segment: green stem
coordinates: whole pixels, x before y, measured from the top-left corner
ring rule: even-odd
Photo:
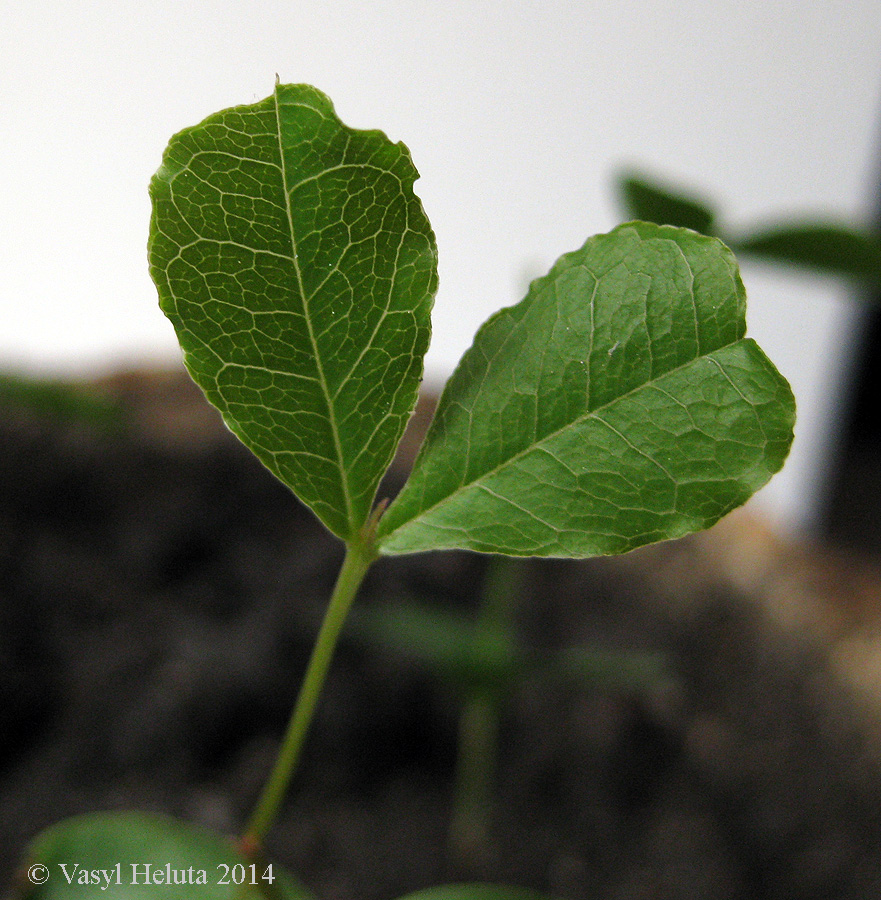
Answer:
[[[298,697],[273,770],[266,784],[244,833],[242,841],[259,846],[276,819],[299,758],[329,667],[341,630],[356,594],[376,554],[368,542],[360,535],[348,543],[345,557],[305,673]]]
[[[487,854],[489,840],[489,827],[496,762],[496,746],[500,715],[498,698],[482,692],[473,692],[465,700],[459,723],[458,750],[455,778],[453,809],[449,833],[450,852],[455,863],[469,872]]]
[[[496,765],[498,731],[505,688],[477,686],[466,692],[460,717],[452,815],[449,834],[450,854],[457,864],[469,870],[488,850]],[[519,598],[522,569],[519,560],[495,555],[490,559],[485,578],[477,623],[479,627],[497,629],[513,644],[514,638],[514,619]]]
[[[479,618],[481,624],[499,627],[513,634],[513,626],[522,587],[523,561],[518,558],[497,555],[490,557],[485,578]]]

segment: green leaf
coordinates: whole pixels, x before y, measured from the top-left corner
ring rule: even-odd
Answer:
[[[235,434],[339,536],[346,540],[365,523],[380,478],[387,468],[416,400],[430,329],[430,313],[437,281],[435,238],[412,186],[418,175],[404,144],[392,144],[382,132],[353,130],[340,123],[327,96],[307,85],[277,85],[273,95],[257,104],[225,110],[172,138],[151,184],[153,208],[149,246],[150,270],[159,292],[161,307],[174,324],[188,370]]]
[[[822,273],[876,281],[881,280],[881,238],[874,234],[834,223],[805,221],[778,225],[750,234],[736,242],[737,252],[776,262],[798,266]]]
[[[706,235],[713,235],[715,214],[709,206],[697,199],[671,190],[640,174],[634,173],[623,173],[617,180],[618,193],[625,212],[625,218],[688,228]]]
[[[546,896],[527,889],[499,885],[481,884],[461,884],[457,885],[447,885],[429,888],[408,895],[400,900],[551,900]]]
[[[311,895],[278,865],[251,861],[236,851],[231,841],[203,828],[159,815],[126,812],[91,814],[68,819],[42,832],[32,843],[23,868],[26,872],[49,875],[42,885],[36,885],[25,873],[21,879],[21,900],[107,900],[179,900],[182,896],[198,900],[311,900]]]
[[[480,330],[447,385],[409,480],[379,524],[379,550],[386,555],[450,547],[517,555],[582,557],[618,553],[708,527],[763,485],[782,466],[792,439],[794,401],[788,384],[753,341],[745,338],[745,294],[733,255],[718,241],[686,230],[632,222],[588,241],[581,249],[562,257],[545,278],[536,280],[522,303],[497,313]]]

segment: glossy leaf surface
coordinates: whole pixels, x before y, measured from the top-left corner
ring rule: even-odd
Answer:
[[[253,863],[235,850],[231,841],[205,829],[163,816],[130,812],[89,814],[63,821],[41,833],[31,845],[24,867],[44,866],[48,876],[41,886],[32,885],[20,895],[27,900],[96,900],[111,897],[115,900],[178,900],[182,897],[205,900],[312,900],[312,896],[276,864],[267,872],[268,862]]]
[[[522,303],[499,312],[482,327],[448,383],[410,479],[379,524],[379,549],[386,554],[453,548],[521,555],[582,557],[617,553],[707,527],[759,489],[782,465],[793,437],[794,403],[789,386],[752,339],[745,338],[745,294],[733,255],[718,241],[686,230],[633,222],[591,239],[579,250],[561,257],[547,277],[536,280]]]
[[[150,187],[154,206],[148,253],[162,308],[174,324],[188,370],[235,434],[339,536],[346,539],[365,522],[380,478],[390,461],[415,402],[430,334],[430,312],[436,285],[436,249],[432,231],[412,185],[418,176],[404,144],[394,144],[379,131],[356,131],[340,123],[327,96],[307,85],[277,85],[273,95],[260,103],[225,110],[172,138]]]

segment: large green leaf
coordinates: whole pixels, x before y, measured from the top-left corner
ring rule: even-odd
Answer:
[[[237,852],[231,841],[200,827],[163,816],[131,812],[90,814],[65,820],[41,833],[32,843],[23,867],[20,896],[23,900],[135,900],[178,900],[183,896],[195,900],[311,900],[311,895],[277,864],[254,863]]]
[[[561,257],[547,277],[536,280],[522,303],[499,312],[482,327],[447,385],[409,481],[379,524],[379,549],[385,555],[453,547],[515,555],[586,556],[617,553],[707,527],[745,500],[782,466],[792,439],[794,402],[789,386],[754,342],[745,338],[745,294],[733,256],[718,240],[667,226],[633,222],[591,239],[579,250]]]
[[[274,94],[258,104],[227,109],[172,138],[150,187],[154,206],[149,245],[150,266],[163,309],[174,324],[189,371],[236,435],[340,537],[348,538],[366,521],[378,482],[390,461],[416,400],[430,329],[430,312],[436,285],[436,247],[430,226],[412,187],[418,175],[403,144],[393,144],[379,131],[356,131],[340,123],[327,96],[307,85],[277,85]]]

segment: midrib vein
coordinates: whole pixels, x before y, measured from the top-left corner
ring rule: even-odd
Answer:
[[[473,487],[483,487],[482,482],[534,451],[575,425],[594,418],[609,429],[609,425],[600,414],[613,405],[626,399],[639,391],[656,386],[657,382],[701,360],[710,360],[731,380],[729,375],[713,355],[749,339],[743,336],[690,359],[652,379],[635,386],[622,394],[607,401],[594,409],[583,412],[553,431],[533,441],[519,451],[468,481],[464,481],[454,490],[427,507],[420,510],[387,533],[380,532],[379,546],[400,531]],[[750,402],[738,391],[741,397],[748,403]]]
[[[274,97],[277,136],[286,212],[291,243],[292,259],[298,289],[303,306],[304,316],[318,374],[318,379],[327,407],[328,415],[346,508],[346,516],[349,527],[353,529],[358,526],[353,521],[353,513],[346,468],[344,464],[341,444],[334,409],[316,339],[307,298],[299,265],[290,194],[282,135],[278,91],[276,86]]]

